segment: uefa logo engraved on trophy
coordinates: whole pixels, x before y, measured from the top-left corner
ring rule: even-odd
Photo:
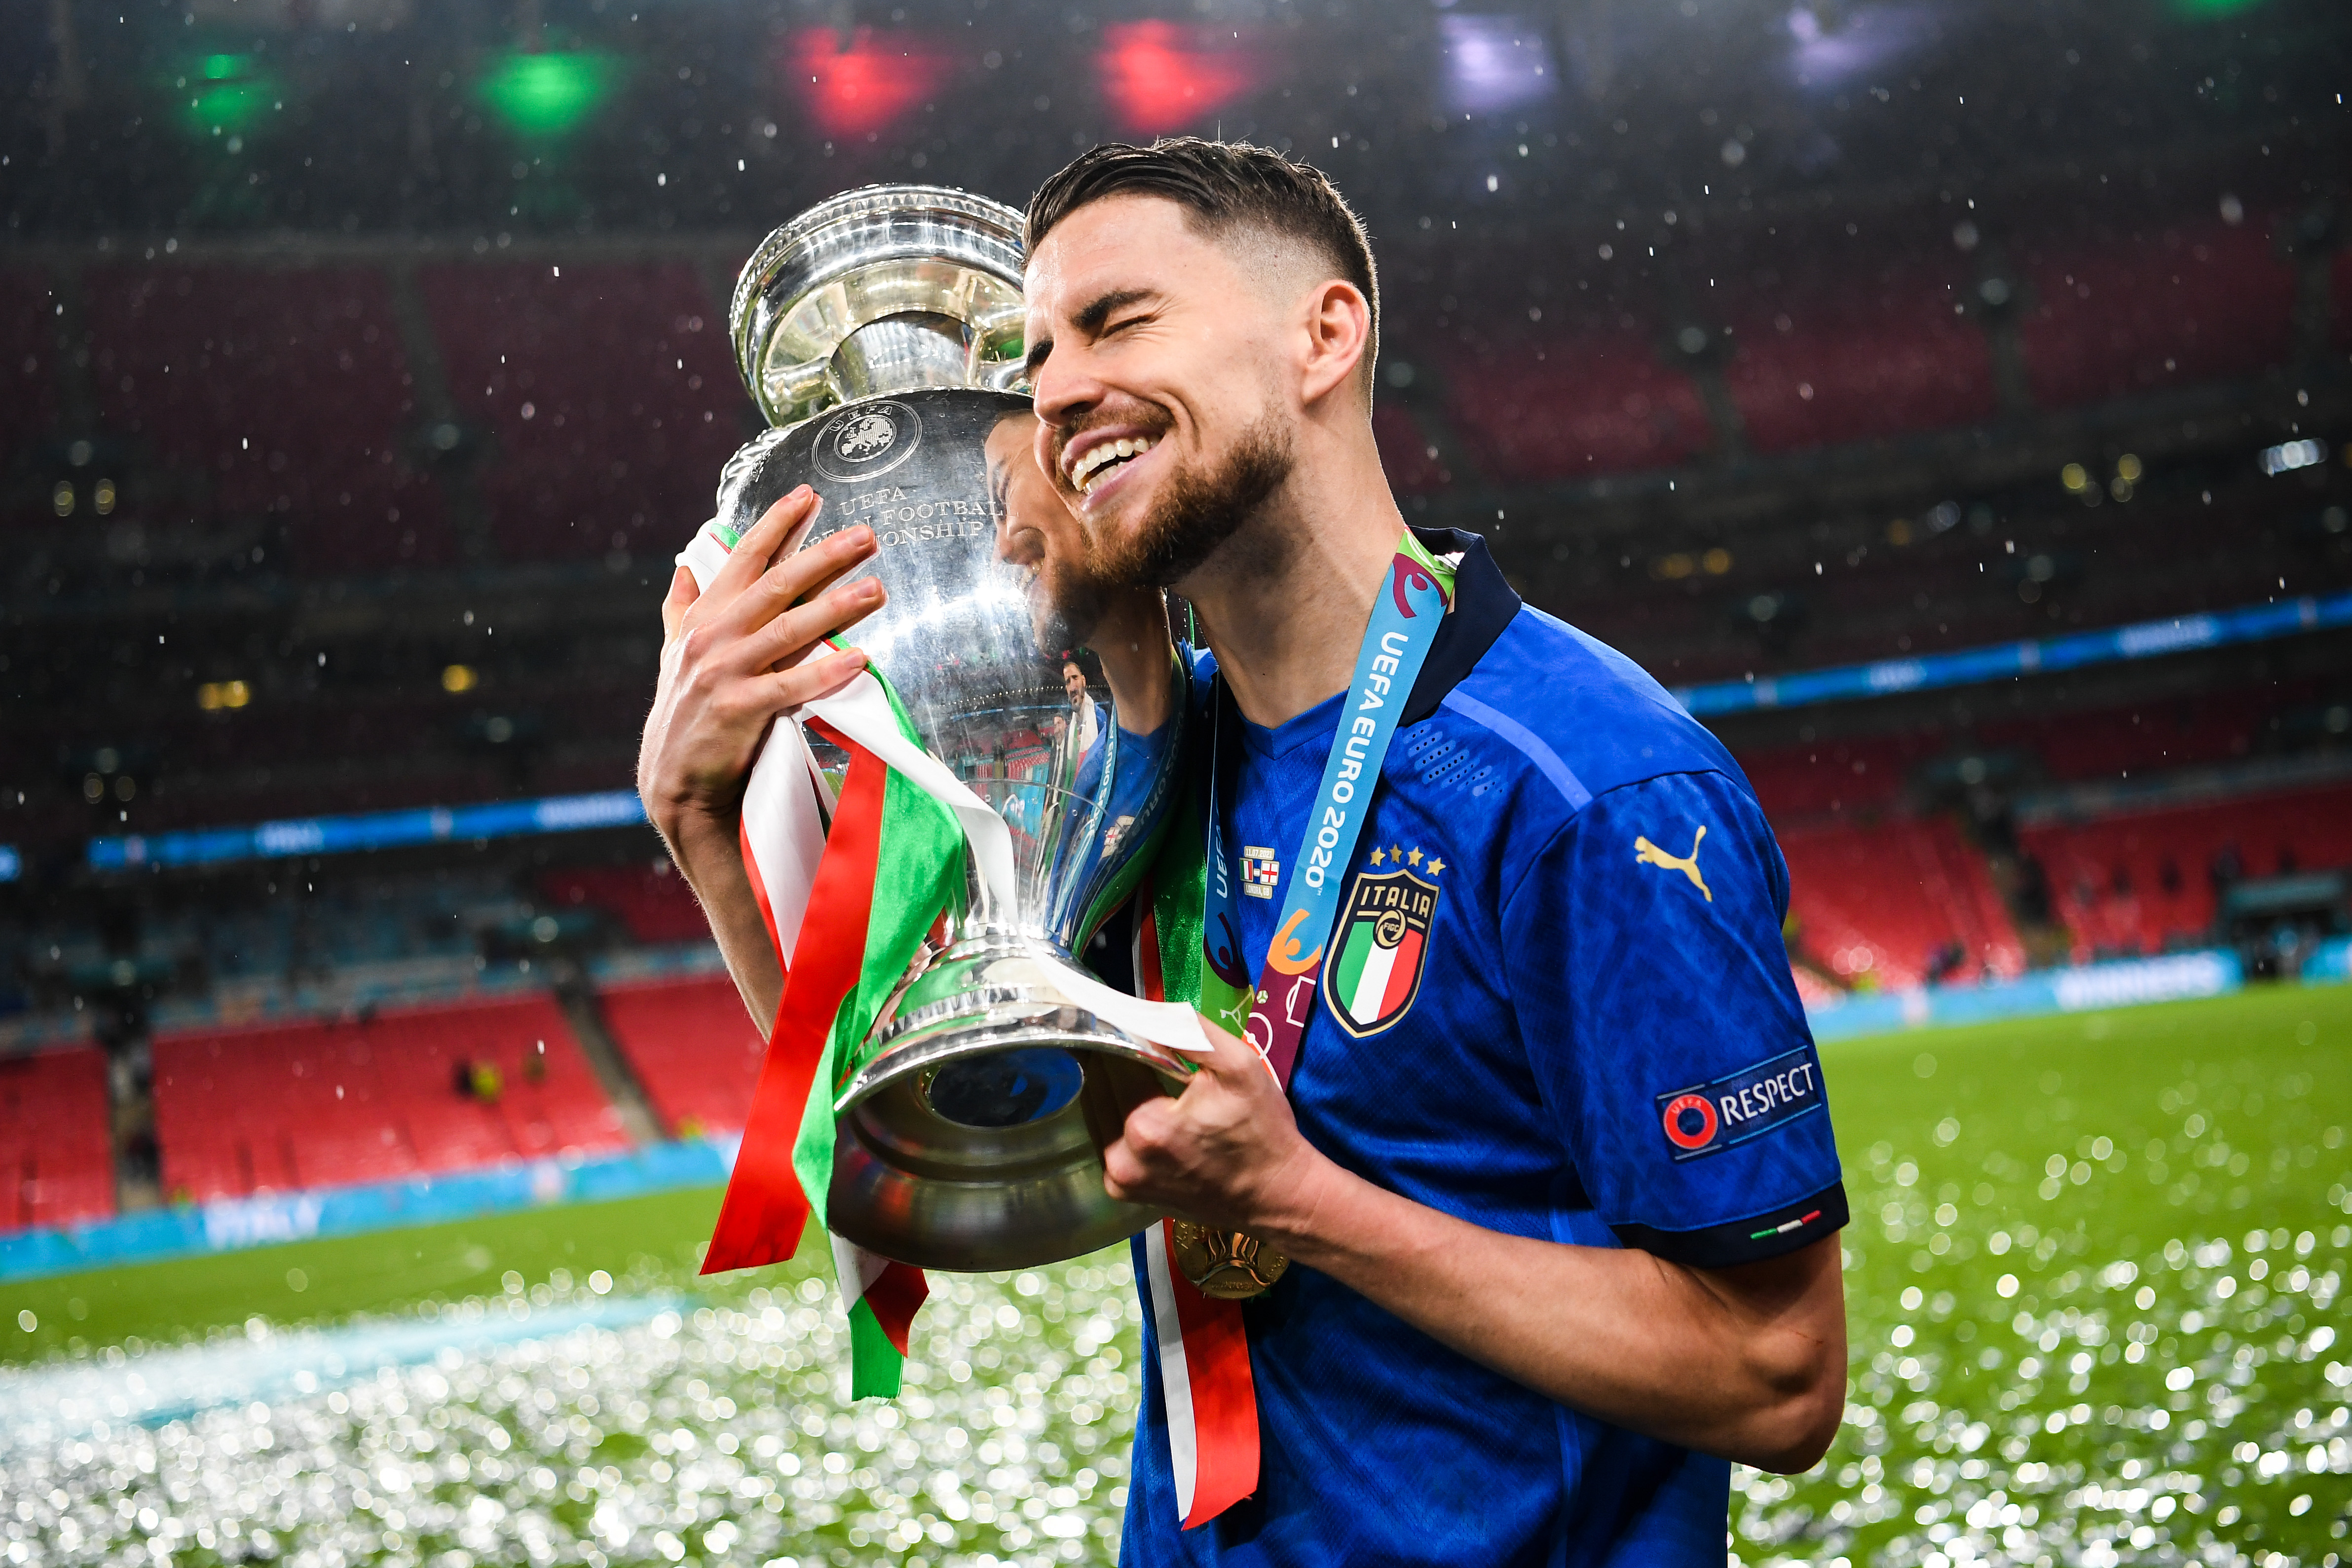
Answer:
[[[817,434],[811,454],[815,468],[827,478],[839,481],[860,482],[886,475],[910,458],[921,445],[921,420],[912,406],[895,401],[862,403],[843,411]]]

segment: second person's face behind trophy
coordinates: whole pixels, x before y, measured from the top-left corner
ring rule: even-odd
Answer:
[[[1084,205],[1053,226],[1032,257],[1027,272],[1028,328],[1040,429],[1037,457],[1085,523],[1101,578],[1166,587],[1179,584],[1285,485],[1295,463],[1313,263],[1276,238],[1213,240],[1196,232],[1177,203],[1150,195],[1116,195]]]
[[[1081,647],[1094,647],[1124,729],[1138,734],[1154,731],[1171,711],[1167,676],[1171,646],[1165,605],[1159,590],[1107,581],[1087,531],[1035,459],[1037,419],[1023,410],[998,420],[986,443],[990,490],[996,515],[996,553],[1028,574],[1025,588],[1037,652],[1054,658]],[[1085,691],[1083,673],[1074,684],[1065,665],[1064,686],[1075,707]]]
[[[1038,652],[1051,658],[1093,638],[1105,611],[1105,596],[1091,570],[1087,543],[1080,525],[1034,458],[1035,417],[1025,411],[1005,415],[992,428],[986,443],[989,483],[995,514],[997,556],[1028,574],[1025,588]]]

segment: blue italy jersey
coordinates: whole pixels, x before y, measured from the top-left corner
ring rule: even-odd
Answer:
[[[1786,868],[1748,785],[1727,751],[1630,660],[1519,602],[1474,535],[1423,532],[1435,552],[1461,552],[1456,599],[1405,710],[1348,878],[1291,1090],[1303,1134],[1340,1165],[1418,1202],[1499,1232],[1593,1247],[1631,1247],[1702,1268],[1761,1259],[1822,1239],[1847,1217],[1819,1065],[1782,946]],[[1207,1525],[1180,1533],[1151,1321],[1122,1558],[1129,1564],[1719,1564],[1726,1550],[1728,1465],[1568,1409],[1451,1351],[1328,1278],[1298,1266],[1244,1310],[1261,1423],[1259,1490]],[[1242,863],[1244,957],[1253,972],[1266,951],[1343,700],[1339,696],[1276,730],[1228,727],[1224,838]]]

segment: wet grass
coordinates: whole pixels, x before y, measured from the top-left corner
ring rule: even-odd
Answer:
[[[0,1354],[17,1362],[63,1354],[134,1369],[144,1348],[233,1331],[247,1342],[286,1323],[518,1314],[582,1298],[599,1271],[612,1292],[691,1296],[682,1316],[422,1365],[331,1392],[0,1456],[0,1491],[66,1502],[1,1522],[35,1562],[106,1562],[161,1535],[182,1563],[258,1561],[312,1549],[351,1562],[478,1561],[954,1563],[1109,1561],[1138,1374],[1135,1300],[1120,1252],[1019,1275],[936,1281],[900,1404],[845,1408],[846,1332],[813,1248],[790,1267],[709,1282],[692,1272],[718,1197],[708,1192],[588,1205],[11,1286]],[[2336,1563],[2352,1500],[2352,1348],[2336,1341],[2352,1239],[2352,989],[2294,991],[1837,1044],[1824,1054],[1855,1220],[1844,1236],[1853,1351],[1848,1423],[1824,1465],[1799,1479],[1740,1475],[1732,1503],[1737,1559],[1833,1564]],[[299,1454],[304,1489],[279,1484]]]
[[[2314,988],[1853,1042],[1825,1053],[1854,1219],[1845,1237],[1852,1346],[1848,1423],[1825,1465],[1802,1479],[1748,1478],[1734,1511],[1744,1560],[1929,1564],[2273,1560],[2336,1563],[2352,1500],[2351,1350],[2338,1340],[2352,1218],[2352,990]]]
[[[400,1311],[421,1304],[503,1293],[505,1274],[516,1273],[525,1287],[544,1283],[559,1271],[582,1280],[596,1270],[650,1289],[688,1289],[718,1210],[719,1191],[713,1188],[496,1215],[0,1285],[0,1363],[24,1363],[97,1348],[168,1344],[244,1325],[257,1316],[280,1325],[332,1321],[352,1314]],[[25,1312],[34,1315],[31,1331],[20,1326]]]

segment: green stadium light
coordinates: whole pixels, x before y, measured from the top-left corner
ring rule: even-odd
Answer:
[[[183,122],[195,134],[206,138],[241,136],[282,103],[283,94],[278,79],[262,69],[255,55],[213,51],[195,59],[173,82],[181,100]]]
[[[557,137],[575,128],[605,99],[618,73],[618,62],[609,55],[583,51],[513,52],[496,59],[479,84],[482,98],[515,131],[529,137]]]
[[[2261,3],[2261,0],[2175,0],[2176,8],[2181,15],[2199,19],[2221,17],[2233,15]]]

